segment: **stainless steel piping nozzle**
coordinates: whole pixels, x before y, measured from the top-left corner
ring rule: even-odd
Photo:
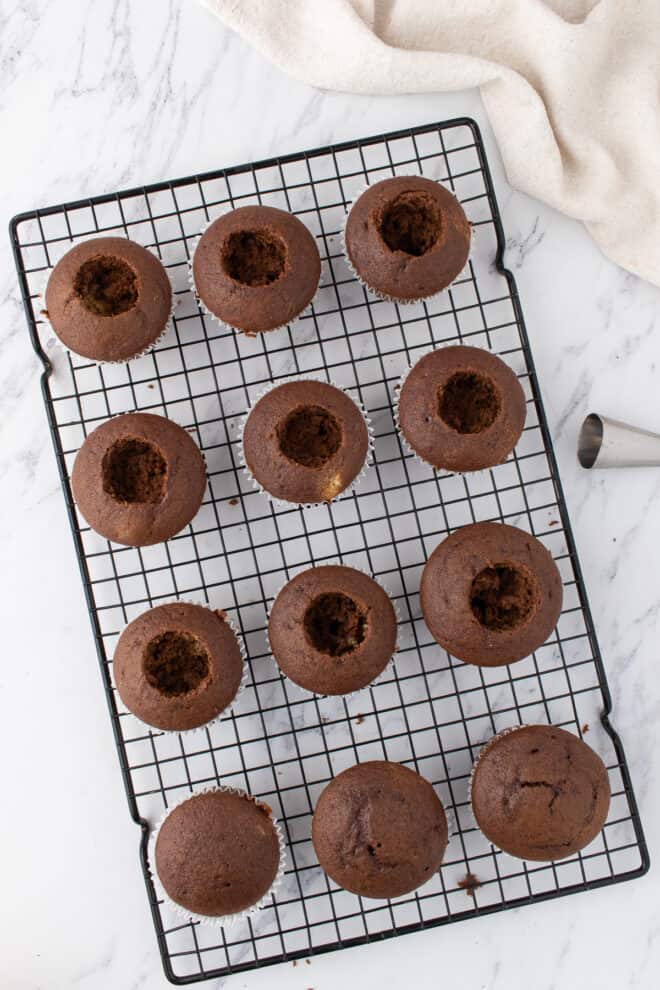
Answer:
[[[660,466],[660,435],[597,414],[591,413],[585,419],[580,430],[577,453],[580,464],[585,469],[648,466]]]

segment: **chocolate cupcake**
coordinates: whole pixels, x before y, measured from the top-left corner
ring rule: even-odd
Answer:
[[[214,316],[231,327],[249,334],[271,331],[289,323],[305,309],[315,295],[320,277],[320,258],[315,239],[301,221],[285,211],[266,206],[244,206],[222,215],[205,229],[194,251],[191,270],[195,290],[204,307]]]
[[[505,460],[519,440],[525,422],[526,406],[524,393],[515,374],[501,359],[482,349],[466,346],[451,346],[438,349],[422,357],[407,374],[399,392],[397,416],[401,433],[410,447],[420,458],[438,469],[461,472],[477,470],[494,466]]]
[[[279,833],[268,806],[243,792],[220,788],[193,795],[176,806],[166,817],[158,829],[153,856],[157,876],[168,897],[179,907],[203,920],[228,921],[239,915],[255,911],[262,906],[283,869],[283,849]]]
[[[200,507],[206,486],[206,472],[203,458],[191,436],[181,427],[162,416],[143,413],[131,413],[112,418],[95,429],[86,439],[76,457],[71,478],[74,498],[83,517],[96,532],[114,542],[135,547],[159,543],[175,535],[191,521]]]
[[[587,846],[603,828],[609,810],[610,792],[607,770],[599,756],[584,742],[569,732],[548,725],[532,725],[505,730],[494,737],[482,750],[474,766],[471,787],[472,808],[479,827],[489,841],[505,852],[522,859],[546,862],[570,856]]]
[[[368,898],[394,898],[414,890],[432,877],[440,867],[448,841],[448,828],[443,806],[430,783],[415,772],[399,764],[383,761],[373,761],[350,767],[329,783],[320,795],[313,816],[312,841],[321,866],[338,885],[351,892]]]
[[[470,224],[460,204],[447,189],[435,181],[419,176],[397,176],[376,183],[360,195],[350,210],[345,227],[345,245],[348,261],[359,279],[374,293],[394,301],[409,302],[427,298],[443,290],[460,274],[468,259],[471,234]]]
[[[156,342],[167,326],[172,311],[172,289],[166,272],[159,260],[141,245],[121,237],[102,237],[77,244],[62,257],[51,273],[45,291],[46,312],[55,334],[68,349],[78,355],[99,362],[123,362],[139,355]]]
[[[547,549],[529,533],[505,524],[488,522],[469,525],[454,532],[439,545],[428,560],[423,571],[420,590],[421,607],[427,626],[438,643],[460,660],[481,666],[500,666],[525,658],[545,642],[557,623],[562,607],[562,580],[556,565]]]
[[[297,380],[283,383],[268,390],[255,404],[248,415],[243,428],[242,451],[246,468],[258,485],[277,500],[299,504],[308,504],[332,501],[354,482],[364,468],[369,448],[369,434],[363,413],[353,400],[339,388],[317,380]]]
[[[118,692],[125,706],[146,724],[163,730],[184,731],[203,726],[218,716],[233,702],[240,688],[243,672],[243,658],[238,640],[222,611],[214,611],[196,604],[177,602],[156,607],[140,615],[125,628],[116,646],[113,662],[113,671]]]
[[[272,653],[282,672],[298,685],[312,692],[325,695],[343,695],[367,686],[384,670],[396,649],[397,633],[396,613],[388,595],[378,583],[362,572],[349,567],[329,565],[311,568],[300,573],[285,585],[276,597],[269,616],[268,633]]]

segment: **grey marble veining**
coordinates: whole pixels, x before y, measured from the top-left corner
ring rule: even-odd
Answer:
[[[660,293],[605,261],[581,227],[507,187],[478,97],[474,93],[383,99],[317,93],[284,77],[191,1],[5,0],[0,3],[0,131],[2,138],[0,201],[4,222],[18,210],[461,114],[473,114],[484,130],[507,235],[507,261],[515,271],[613,698],[614,720],[626,746],[652,856],[659,852],[660,812],[660,690],[655,653],[660,631],[656,549],[660,544],[660,473],[653,470],[599,475],[580,470],[573,451],[581,417],[592,408],[653,429],[660,429],[657,389]],[[0,301],[2,348],[0,367],[2,610],[7,635],[0,679],[5,705],[1,727],[7,809],[0,819],[6,897],[2,898],[0,984],[11,989],[164,987],[137,854],[139,837],[128,815],[38,384],[39,369],[28,341],[7,238],[0,242]],[[358,979],[363,989],[390,984],[436,987],[439,970],[470,988],[655,988],[660,964],[660,914],[657,872],[642,881],[420,935],[229,980],[228,986],[319,987]]]

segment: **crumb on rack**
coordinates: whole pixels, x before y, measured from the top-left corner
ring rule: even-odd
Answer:
[[[459,880],[457,886],[460,888],[465,890],[466,894],[474,899],[476,889],[480,887],[481,883],[475,874],[468,872],[463,878]]]
[[[357,725],[361,725],[364,721],[366,716],[364,714],[360,713],[359,713],[356,718],[356,723]]]
[[[584,734],[586,734],[589,730],[589,724],[585,722],[582,726],[580,731]]]

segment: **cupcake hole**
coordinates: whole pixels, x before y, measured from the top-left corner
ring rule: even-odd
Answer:
[[[539,597],[536,579],[527,569],[515,564],[499,563],[485,568],[476,575],[471,584],[470,601],[472,611],[480,624],[491,630],[498,631],[518,628],[528,620],[534,611]]]
[[[363,642],[366,634],[367,618],[365,610],[347,595],[338,592],[322,594],[314,600],[305,613],[304,626],[307,634],[315,649],[322,653],[335,657],[344,655],[352,651]]]
[[[225,242],[222,261],[226,272],[232,279],[246,285],[254,287],[269,285],[281,277],[285,268],[287,252],[285,243],[280,236],[266,229],[233,231]]]
[[[462,434],[477,434],[490,427],[499,414],[501,407],[499,391],[491,379],[474,371],[460,371],[453,374],[439,390],[438,397],[438,411],[441,418],[449,427]]]
[[[102,466],[103,485],[104,491],[117,501],[124,503],[159,503],[165,495],[167,468],[166,460],[156,446],[142,439],[123,438],[113,443],[104,456]]]
[[[144,659],[144,670],[147,682],[161,694],[170,697],[182,695],[194,690],[208,677],[210,664],[208,651],[199,639],[190,633],[179,631],[167,631],[151,640],[147,646]]]
[[[77,271],[74,282],[74,291],[86,309],[97,315],[107,317],[116,316],[135,307],[138,299],[138,286],[136,274],[129,264],[120,258],[109,256],[99,256],[87,260]]]
[[[427,193],[415,191],[402,193],[389,203],[383,212],[380,227],[380,234],[387,247],[393,251],[400,251],[413,256],[421,256],[428,252],[436,242],[440,234],[441,226],[441,212],[435,200]]]
[[[303,466],[317,468],[328,462],[340,447],[342,439],[342,431],[338,420],[328,411],[322,407],[310,405],[300,407],[292,411],[276,429],[281,452],[289,459]]]

